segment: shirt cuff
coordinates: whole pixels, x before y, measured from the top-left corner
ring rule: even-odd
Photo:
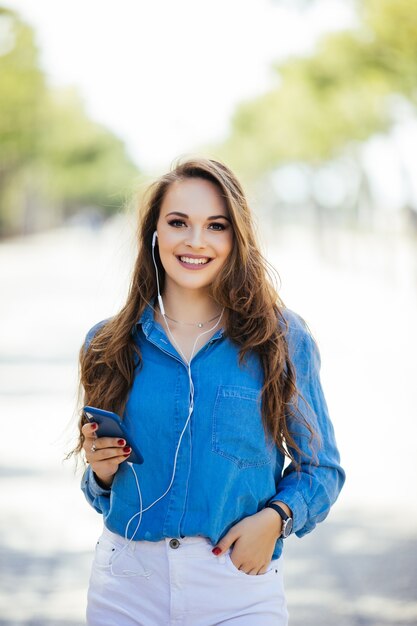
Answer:
[[[300,492],[287,489],[284,489],[269,500],[270,502],[275,501],[280,501],[287,505],[292,511],[293,526],[291,534],[296,533],[304,527],[307,521],[308,513],[308,509],[303,497]]]
[[[84,476],[84,480],[85,486],[90,494],[94,497],[107,496],[111,493],[111,489],[106,489],[100,486],[96,480],[94,473],[91,468],[91,466],[89,466],[86,471]]]

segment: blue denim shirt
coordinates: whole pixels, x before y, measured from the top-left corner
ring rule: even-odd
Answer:
[[[290,356],[295,367],[297,386],[310,406],[301,401],[299,405],[321,438],[321,447],[313,461],[310,453],[298,473],[291,464],[284,468],[284,456],[264,433],[258,399],[263,382],[263,373],[259,359],[254,352],[241,367],[238,363],[238,349],[220,328],[191,360],[191,371],[195,389],[194,410],[179,449],[174,481],[166,496],[144,513],[134,540],[158,541],[163,538],[199,535],[206,536],[215,544],[238,521],[261,510],[270,499],[281,500],[292,509],[294,523],[293,532],[300,537],[313,530],[317,523],[324,520],[342,488],[345,476],[339,462],[339,456],[319,376],[320,356],[315,342],[299,315],[287,309],[283,312],[289,323],[288,341]],[[137,372],[128,399],[124,420],[131,441],[135,441],[144,456],[144,464],[134,466],[139,479],[144,508],[165,492],[171,480],[177,443],[188,416],[189,382],[186,364],[172,345],[161,325],[154,321],[152,309],[148,304],[134,330],[134,337],[141,351],[144,365]],[[138,490],[131,467],[125,461],[119,467],[110,490],[103,489],[97,484],[90,466],[86,469],[82,481],[82,489],[88,501],[103,516],[106,527],[124,537],[128,520],[140,510]],[[308,433],[298,422],[290,425],[300,448],[308,453]],[[283,540],[278,539],[272,558],[281,556]],[[100,326],[103,322],[90,329],[86,339],[86,346]],[[129,525],[128,536],[132,536],[137,524],[138,517]]]

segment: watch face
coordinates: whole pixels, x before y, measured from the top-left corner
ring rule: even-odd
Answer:
[[[284,538],[288,537],[291,533],[293,525],[293,521],[292,518],[288,518],[283,522],[282,531],[282,537]]]

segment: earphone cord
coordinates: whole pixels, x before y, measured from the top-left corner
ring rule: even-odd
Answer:
[[[197,341],[201,336],[215,329],[220,321],[221,315],[218,322],[210,329],[199,335],[195,341],[189,363],[186,359],[190,388],[189,412],[188,415],[187,420],[182,430],[177,447],[174,459],[174,472],[167,490],[157,499],[150,505],[135,514],[128,522],[125,532],[125,537],[127,540],[128,529],[130,524],[137,515],[146,511],[155,504],[167,494],[172,485],[175,473],[175,469],[176,465],[179,448],[184,434],[189,422],[194,406],[194,385],[192,380],[190,363],[194,352]],[[134,537],[139,526],[139,524],[132,535]],[[130,465],[137,479],[135,470],[130,463]],[[174,343],[176,343],[174,338],[172,337]],[[183,357],[182,351],[179,349]],[[171,334],[168,327],[168,332]]]
[[[122,574],[115,573],[113,569],[113,563],[125,549],[129,547],[137,533],[141,524],[143,512],[148,510],[167,495],[173,483],[176,470],[177,459],[183,436],[188,426],[194,407],[194,385],[191,374],[191,363],[198,340],[204,335],[214,330],[219,324],[223,316],[224,310],[224,306],[219,318],[214,326],[198,335],[194,342],[189,361],[185,356],[172,334],[167,321],[160,292],[158,270],[155,260],[154,251],[155,234],[152,244],[152,256],[156,272],[157,281],[158,301],[163,318],[169,335],[185,362],[187,367],[189,382],[189,409],[188,416],[179,438],[174,457],[174,462],[173,471],[170,482],[165,492],[149,505],[145,508],[142,508],[142,496],[138,477],[132,463],[128,463],[134,475],[139,498],[140,510],[133,515],[128,521],[125,530],[125,539],[127,542],[119,552],[114,554],[110,563],[110,570],[113,576],[120,577],[127,577],[139,575],[148,578],[153,573],[148,571],[142,566],[144,573],[135,572],[131,570],[123,570]],[[139,516],[138,523],[130,539],[128,539],[128,532],[130,525],[137,516]],[[153,306],[147,302],[154,312],[156,312]]]

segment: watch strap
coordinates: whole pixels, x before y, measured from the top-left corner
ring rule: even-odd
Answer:
[[[280,537],[284,539],[286,538],[291,534],[293,526],[293,522],[292,517],[287,514],[282,507],[277,504],[273,502],[269,502],[266,506],[266,508],[273,508],[280,516],[282,520],[282,526],[281,533]]]
[[[273,508],[281,517],[284,521],[285,521],[290,518],[285,512],[282,507],[275,503],[271,502],[267,504],[266,503],[266,507]]]

